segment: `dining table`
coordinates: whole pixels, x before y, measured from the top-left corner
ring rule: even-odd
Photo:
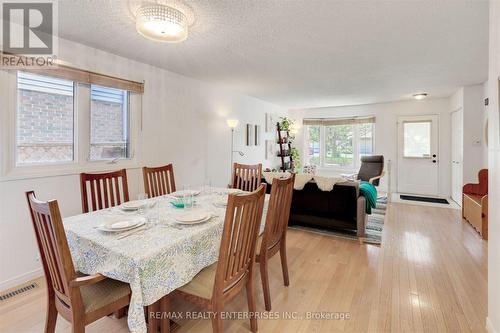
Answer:
[[[173,205],[180,200],[173,194],[144,200],[144,209],[128,211],[119,206],[64,218],[63,222],[70,250],[76,270],[85,274],[99,273],[109,278],[128,283],[132,289],[127,321],[131,332],[146,332],[147,328],[144,307],[151,305],[178,288],[190,282],[201,270],[217,261],[222,234],[226,207],[222,203],[227,202],[228,195],[236,190],[217,188],[208,190],[200,191],[198,195],[192,197],[193,207],[187,208],[179,208]],[[144,219],[143,225],[131,230],[116,232],[105,231],[103,227],[114,221],[124,220],[137,217]],[[182,211],[206,211],[209,216],[208,220],[202,223],[190,224],[179,224],[175,217]],[[263,231],[269,196],[266,196],[260,232]]]

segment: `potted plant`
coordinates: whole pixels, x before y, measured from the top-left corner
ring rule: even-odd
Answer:
[[[295,122],[291,119],[287,117],[281,117],[280,120],[280,127],[282,131],[286,131],[290,130],[290,129],[294,123]]]
[[[293,170],[299,170],[301,167],[300,159],[300,155],[298,149],[294,147],[294,148],[291,149],[291,154],[293,161]]]

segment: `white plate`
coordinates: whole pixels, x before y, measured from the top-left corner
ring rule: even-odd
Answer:
[[[171,194],[173,196],[174,196],[178,198],[182,198],[189,195],[196,196],[200,194],[202,192],[198,190],[191,190],[189,191],[177,191]]]
[[[145,218],[140,217],[132,219],[118,220],[106,223],[107,224],[100,225],[97,229],[108,232],[120,232],[130,230],[141,226],[145,224],[146,221]]]
[[[221,208],[227,207],[228,199],[226,196],[225,198],[218,200],[213,203],[216,207],[223,207]]]
[[[243,191],[239,189],[226,189],[225,192],[227,194],[229,194],[242,193]]]
[[[199,222],[197,221],[205,220],[210,217],[210,213],[206,211],[202,210],[192,210],[194,211],[189,211],[176,214],[174,218],[177,222],[188,223]]]
[[[135,201],[132,201],[126,202],[120,205],[120,207],[122,210],[129,211],[134,211],[138,210],[147,206],[147,201],[143,200],[139,200]]]
[[[190,225],[202,223],[207,221],[211,219],[212,217],[213,216],[209,215],[207,217],[201,220],[188,222],[186,221],[181,221],[175,220],[175,221],[177,224]]]

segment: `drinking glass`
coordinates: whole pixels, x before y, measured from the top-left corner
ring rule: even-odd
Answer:
[[[139,193],[138,196],[137,195],[139,201],[143,201],[148,199],[148,194],[146,193]],[[140,206],[139,210],[138,208],[138,213],[142,215],[146,212],[145,211],[146,206]]]
[[[208,195],[212,194],[212,188],[211,181],[209,179],[205,179],[204,183],[203,184],[203,192]]]
[[[153,224],[156,224],[160,222],[160,197],[156,197],[155,199],[148,203],[149,207],[149,208],[147,215],[147,221]]]
[[[183,188],[183,193],[182,200],[185,209],[188,209],[193,207],[193,192],[190,185],[184,185]]]

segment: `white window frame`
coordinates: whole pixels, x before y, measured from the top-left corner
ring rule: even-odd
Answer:
[[[0,83],[7,83],[7,89],[0,90],[0,99],[5,102],[0,117],[1,125],[0,146],[2,150],[0,157],[0,181],[46,177],[50,176],[71,175],[78,174],[82,172],[101,172],[126,168],[139,168],[141,164],[141,157],[140,150],[142,139],[141,121],[142,117],[142,98],[141,94],[129,92],[129,111],[130,159],[100,160],[90,161],[90,85],[81,83],[75,82],[74,95],[74,160],[70,162],[53,162],[42,164],[28,164],[16,165],[16,137],[17,105],[18,101],[17,94],[17,70],[0,70]]]
[[[353,137],[353,164],[344,166],[329,165],[325,164],[325,150],[326,144],[325,135],[325,125],[304,125],[303,127],[305,132],[309,126],[320,126],[320,163],[317,167],[320,171],[321,169],[330,171],[353,172],[359,170],[361,165],[360,161],[359,146],[359,126],[354,126]],[[305,154],[308,150],[308,144],[307,135],[303,135],[303,150],[302,163],[303,165],[308,164],[306,155]],[[373,154],[377,153],[376,152],[376,123],[373,123],[373,131],[372,135],[373,145]],[[358,124],[352,124],[355,125],[360,125]]]

